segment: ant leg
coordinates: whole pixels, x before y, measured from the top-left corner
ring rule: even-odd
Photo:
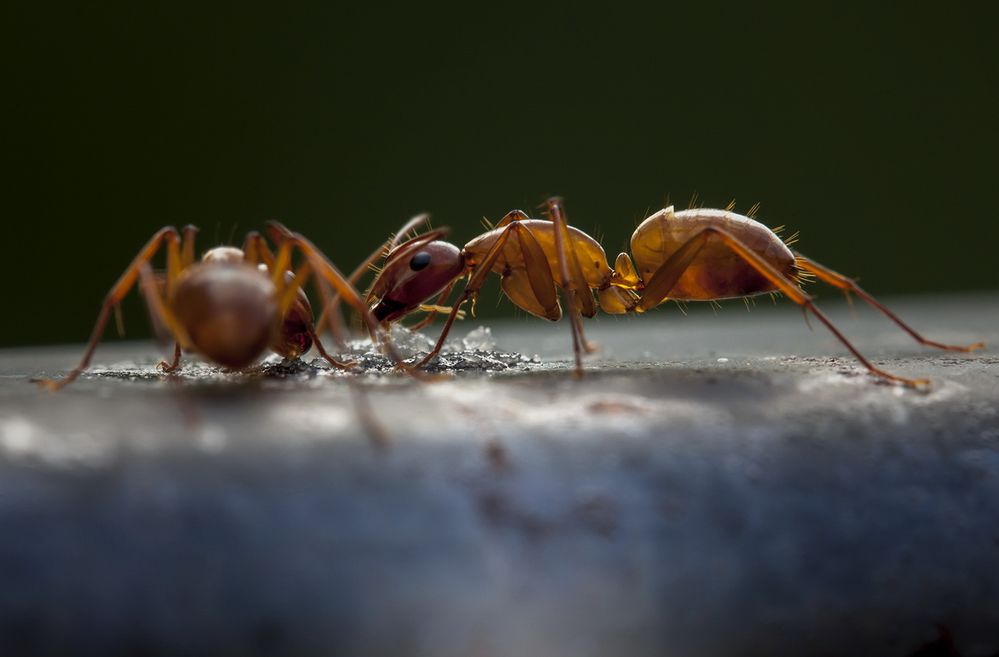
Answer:
[[[245,260],[252,265],[264,264],[269,271],[273,268],[274,262],[274,256],[269,247],[266,241],[260,233],[256,231],[251,231],[247,235],[244,241],[243,250],[245,256]]]
[[[103,334],[108,318],[112,311],[124,298],[136,283],[141,266],[148,263],[157,253],[165,241],[168,246],[168,272],[167,287],[172,288],[181,269],[177,230],[173,227],[164,227],[155,234],[140,251],[106,295],[80,363],[63,378],[59,380],[49,379],[42,379],[37,382],[50,390],[59,390],[73,381],[86,369]]]
[[[299,298],[299,291],[312,272],[310,263],[305,262],[293,273],[291,279],[286,281],[285,277],[282,277],[280,285],[277,287],[278,313],[280,317],[285,317]],[[354,367],[356,363],[340,361],[328,353],[320,340],[317,332],[312,324],[307,321],[306,330],[320,354],[329,364],[338,369],[348,370]],[[325,297],[329,293],[325,285],[321,285],[317,282]],[[338,346],[344,347],[342,340],[338,339]]]
[[[513,223],[509,228],[513,233],[514,246],[519,249],[520,255],[524,263],[524,269],[513,269],[503,273],[501,289],[516,305],[529,312],[552,321],[558,321],[562,316],[562,311],[558,301],[555,278],[546,255],[539,242],[529,228],[519,223]]]
[[[328,312],[326,308],[336,308],[344,290],[349,290],[348,301],[354,308],[362,307],[370,317],[370,312],[360,297],[356,289],[314,244],[297,233],[293,232],[278,221],[267,221],[267,230],[279,246],[278,253],[272,264],[271,278],[279,290],[284,290],[284,276],[278,276],[276,272],[288,269],[291,265],[292,249],[296,247],[306,258],[307,262],[299,270],[293,279],[299,288],[306,279],[311,268],[314,274],[315,284],[323,298],[323,309],[320,314],[320,321],[316,325],[316,333],[322,333],[323,323],[327,323],[340,349],[346,348],[345,331],[342,320],[338,314]],[[279,308],[286,308],[293,302],[296,292],[286,289],[279,303]],[[390,358],[405,369],[402,359],[392,345],[386,346]],[[378,326],[369,322],[365,323],[374,341],[379,334],[372,327]],[[330,284],[337,290],[336,296],[331,296]],[[331,360],[330,365],[337,366]]]
[[[405,327],[409,330],[417,331],[431,324],[440,311],[450,312],[451,308],[442,306],[446,301],[452,292],[457,282],[457,279],[449,284],[439,296],[436,302],[433,306],[421,307],[421,309],[428,308],[426,317],[410,326]]]
[[[360,279],[376,261],[388,255],[400,242],[405,235],[413,231],[421,224],[429,221],[430,214],[424,213],[413,217],[404,224],[397,232],[384,242],[354,269],[348,277],[350,283],[356,286]],[[444,229],[430,231],[413,239],[421,239],[427,235],[435,235],[430,241],[445,236],[448,232]]]
[[[290,262],[290,251],[292,246],[296,247],[306,258],[311,269],[336,291],[352,308],[360,314],[368,330],[373,336],[381,337],[387,354],[397,366],[416,378],[425,379],[431,378],[424,375],[403,360],[391,341],[383,335],[378,324],[365,303],[356,290],[320,250],[305,237],[296,233],[291,233],[289,237],[282,245],[277,257],[276,263]]]
[[[670,291],[707,241],[710,236],[716,236],[737,255],[766,278],[781,292],[820,320],[827,328],[871,374],[892,381],[914,388],[930,385],[929,379],[912,379],[892,374],[875,366],[855,348],[852,344],[818,308],[809,295],[731,233],[715,227],[707,227],[690,238],[660,266],[641,293],[638,302],[634,308],[635,312],[644,312],[666,300]]]
[[[147,261],[141,265],[139,269],[140,286],[147,305],[154,328],[159,335],[166,333],[172,337],[174,342],[174,355],[171,363],[162,360],[157,366],[166,373],[172,373],[178,369],[182,353],[182,344],[190,344],[190,340],[186,332],[169,309],[164,300],[164,292],[161,284],[153,273]]]
[[[575,250],[571,246],[571,239],[564,213],[561,206],[561,199],[553,197],[546,202],[548,213],[555,226],[555,242],[563,288],[568,298],[569,313],[572,329],[573,343],[576,367],[575,373],[578,378],[583,374],[581,350],[592,354],[597,348],[586,340],[582,325],[581,314],[591,318],[597,313],[593,297],[583,275]]]
[[[158,335],[171,337],[176,344],[174,366],[179,358],[176,353],[185,346],[189,346],[191,342],[187,332],[180,324],[165,302],[166,294],[153,272],[148,262],[141,264],[139,269],[140,287],[146,302],[154,328]]]
[[[559,259],[560,274],[564,282],[563,286],[573,291],[577,305],[582,315],[592,317],[596,315],[597,309],[591,292],[583,274],[576,252],[573,248],[567,222],[560,197],[553,197],[546,202],[548,214],[556,227],[555,235],[556,247]]]
[[[383,269],[390,267],[400,258],[408,257],[412,252],[429,243],[446,237],[449,231],[445,228],[428,231],[394,247],[386,256]],[[376,279],[374,283],[365,295],[365,301],[369,303],[376,297],[381,296],[386,290],[379,283],[380,279]],[[359,266],[352,274],[352,278],[347,280],[353,284],[357,281],[364,272]],[[356,274],[357,278],[353,278]]]
[[[199,229],[195,226],[189,224],[184,227],[182,231],[182,241],[180,253],[180,270],[186,269],[194,263],[194,254],[195,240]],[[163,359],[157,366],[166,373],[174,373],[179,367],[180,360],[182,356],[182,348],[179,340],[174,339],[174,353],[171,363]],[[120,320],[120,312],[116,312],[116,318]],[[140,271],[140,276],[145,276],[144,269]],[[121,307],[116,306],[116,310]]]
[[[347,388],[353,398],[355,413],[363,429],[377,447],[386,447],[390,441],[390,435],[383,425],[377,421],[375,413],[365,389],[353,376],[347,379]],[[330,316],[334,318],[330,323],[330,328],[335,340],[342,350],[346,348],[345,335],[346,331],[340,313],[336,311]],[[325,304],[330,303],[332,294],[328,287],[318,274],[314,273],[315,285],[321,289]],[[309,333],[317,347],[327,360],[332,363],[331,359],[324,353],[317,334]],[[351,362],[348,366],[353,367],[357,364]]]
[[[512,223],[529,219],[530,217],[524,212],[520,210],[511,210],[492,227],[493,230],[504,227]]]
[[[179,253],[171,249],[168,254],[168,266],[166,278],[159,276],[158,280],[161,282],[165,281],[172,287],[175,283],[181,271],[193,264],[194,241],[199,229],[192,225],[186,225],[183,230],[182,244]],[[116,304],[112,307],[118,336],[122,338],[125,334],[123,318],[120,305]]]
[[[185,269],[193,264],[195,259],[194,250],[196,237],[199,231],[197,227],[189,224],[184,227],[182,231],[183,238],[180,257],[181,265],[181,269]]]
[[[669,293],[706,243],[710,233],[706,230],[693,236],[684,243],[663,262],[644,286],[639,293],[637,301],[631,309],[638,313],[643,313],[659,305],[667,300]],[[791,294],[791,298],[796,300],[795,296]]]
[[[795,251],[796,261],[798,267],[814,274],[821,280],[848,293],[853,292],[874,308],[881,312],[919,343],[923,345],[949,351],[964,352],[969,352],[985,347],[984,342],[979,342],[969,345],[949,345],[927,339],[908,325],[891,311],[859,286],[855,281],[832,270],[800,254]]]
[[[245,239],[243,249],[247,262],[256,265],[262,262],[269,270],[274,267],[275,258],[262,234],[252,230]],[[293,273],[293,280],[287,283],[282,279],[281,283],[282,287],[278,287],[278,299],[279,311],[283,317],[297,299],[298,290],[302,287],[309,274],[308,265],[303,265],[298,271]],[[314,345],[322,358],[335,368],[346,370],[354,367],[356,363],[340,361],[329,354],[322,342],[313,324],[306,322],[306,330]]]
[[[163,372],[170,373],[174,372],[179,368],[179,364],[182,354],[182,350],[179,341],[174,341],[174,353],[172,361],[168,363],[166,360],[161,360],[158,366]]]
[[[384,242],[357,266],[347,278],[348,282],[355,287],[367,271],[372,268],[379,259],[389,257],[390,253],[400,244],[400,240],[407,234],[413,231],[421,224],[429,221],[429,214],[424,213],[413,217],[402,226],[397,232]],[[316,323],[317,332],[322,333],[327,325],[329,313],[333,312],[339,308],[340,302],[340,295],[334,295],[330,304],[324,307]],[[404,244],[408,245],[418,241],[432,241],[447,235],[447,229],[431,230],[422,235],[413,238]]]
[[[307,324],[306,327],[308,333],[321,357],[337,369],[346,370],[356,369],[357,363],[353,361],[340,361],[329,354],[312,325]]]
[[[433,349],[417,363],[415,367],[423,367],[439,354],[454,322],[466,301],[471,300],[473,313],[477,295],[511,236],[515,236],[524,263],[527,280],[531,294],[527,293],[521,278],[511,285],[512,276],[508,274],[504,278],[503,290],[514,303],[530,312],[555,320],[561,317],[555,290],[555,283],[545,254],[534,236],[516,217],[524,214],[516,211],[507,215],[501,222],[504,226],[496,241],[473,271],[462,293],[455,302]]]

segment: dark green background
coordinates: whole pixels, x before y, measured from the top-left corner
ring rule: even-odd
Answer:
[[[683,205],[695,191],[707,206],[762,203],[761,220],[801,230],[801,250],[884,293],[996,288],[999,73],[996,11],[949,3],[923,8],[715,5],[630,8],[617,2],[602,9],[478,4],[453,9],[363,7],[251,10],[243,3],[208,3],[183,9],[175,3],[131,2],[4,3],[4,263],[5,319],[0,325],[0,345],[85,340],[104,292],[152,231],[166,224],[195,223],[202,227],[202,248],[228,240],[275,217],[310,236],[345,270],[414,212],[430,211],[461,243],[476,235],[482,215],[495,219],[513,207],[532,207],[552,193],[564,195],[572,222],[602,237],[610,253],[624,246],[634,226],[668,197]],[[143,335],[147,324],[137,301],[126,306],[132,335]],[[485,312],[514,313],[491,295],[479,308]]]

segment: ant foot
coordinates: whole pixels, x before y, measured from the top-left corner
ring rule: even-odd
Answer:
[[[62,381],[48,378],[31,379],[40,387],[47,390],[50,392],[54,392],[59,390],[66,384]]]

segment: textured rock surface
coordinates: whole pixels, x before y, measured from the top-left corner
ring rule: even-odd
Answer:
[[[575,655],[908,655],[946,626],[964,656],[999,651],[999,365],[994,346],[971,356],[931,353],[867,311],[833,313],[862,349],[890,371],[935,379],[925,394],[878,384],[866,377],[821,328],[809,334],[796,311],[762,306],[750,315],[734,304],[720,313],[666,313],[620,321],[607,317],[589,323],[591,337],[603,346],[582,382],[567,373],[568,327],[532,320],[491,324],[496,349],[482,334],[441,368],[462,370],[452,380],[426,385],[383,372],[348,378],[307,364],[271,365],[241,376],[194,364],[169,381],[152,368],[157,354],[150,345],[109,345],[98,352],[96,372],[56,395],[36,391],[27,378],[68,368],[79,348],[0,351],[0,654]],[[999,297],[896,301],[896,310],[939,340],[999,342]],[[359,427],[355,405],[365,399],[391,438],[381,446]]]

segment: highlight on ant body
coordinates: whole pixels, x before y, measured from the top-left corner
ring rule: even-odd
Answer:
[[[268,350],[287,358],[298,358],[313,346],[334,368],[349,369],[354,363],[340,361],[328,354],[313,325],[313,310],[302,286],[311,278],[327,300],[332,294],[330,288],[360,314],[375,340],[381,336],[381,330],[358,292],[321,251],[305,238],[274,222],[268,226],[278,246],[276,256],[260,233],[249,232],[242,248],[226,246],[211,248],[196,263],[194,253],[197,228],[188,225],[182,233],[172,226],[158,230],[136,256],[106,296],[80,363],[62,379],[42,379],[39,384],[56,391],[74,381],[88,366],[112,312],[116,312],[122,300],[138,284],[144,296],[157,333],[174,341],[173,362],[159,364],[167,373],[177,369],[183,352],[191,353],[231,370],[244,370],[257,362]],[[166,250],[166,272],[154,273],[151,263],[160,250]],[[387,340],[382,341],[387,353],[398,366],[412,372]],[[292,262],[295,252],[301,255],[302,263],[295,267]],[[335,333],[338,342],[343,344],[343,335]]]
[[[861,298],[900,327],[920,344],[948,351],[971,352],[984,344],[948,345],[925,338],[850,279],[791,249],[774,231],[748,216],[726,209],[693,208],[677,211],[670,205],[646,218],[631,235],[631,254],[620,253],[612,269],[600,244],[586,233],[569,225],[561,198],[552,197],[544,205],[546,219],[534,219],[518,209],[506,214],[498,223],[460,248],[443,240],[443,230],[425,232],[391,249],[366,298],[376,319],[384,326],[403,318],[437,295],[442,305],[459,279],[467,275],[466,286],[453,304],[434,348],[416,365],[421,368],[437,356],[464,303],[475,300],[490,271],[500,275],[502,292],[519,308],[552,322],[561,319],[564,307],[569,316],[577,376],[583,375],[582,354],[594,351],[596,347],[586,339],[581,318],[595,316],[598,307],[611,314],[642,313],[668,301],[713,301],[780,292],[820,321],[871,374],[881,379],[911,387],[928,386],[929,379],[912,379],[886,372],[864,357],[819,308],[801,286],[813,278]]]

